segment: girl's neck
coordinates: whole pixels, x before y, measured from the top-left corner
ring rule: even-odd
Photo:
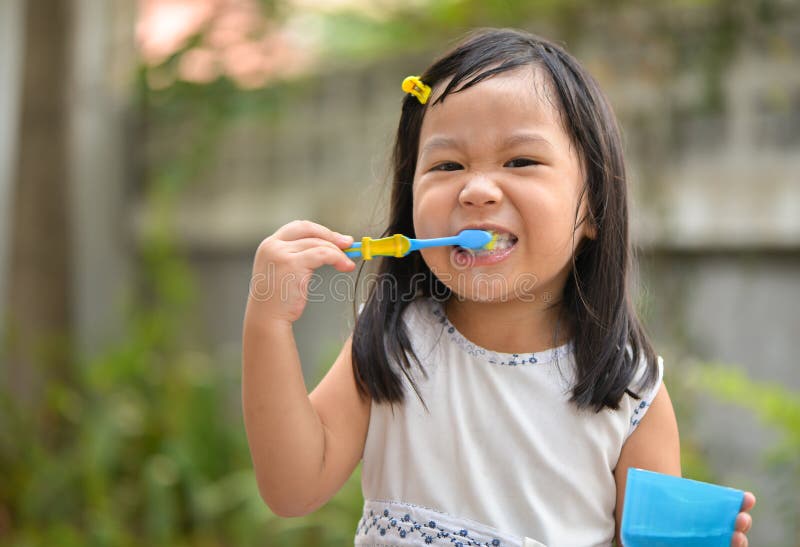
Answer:
[[[502,302],[475,302],[451,297],[445,304],[445,311],[448,319],[464,337],[481,347],[497,352],[508,353],[531,353],[543,351],[566,343],[571,335],[566,320],[559,321],[559,312],[561,308],[559,303],[546,305],[539,302],[522,302],[517,300]]]

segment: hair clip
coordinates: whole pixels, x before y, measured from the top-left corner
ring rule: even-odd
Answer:
[[[410,76],[405,78],[402,84],[402,90],[415,96],[421,104],[425,104],[430,96],[431,90],[430,86],[424,84],[418,76]]]

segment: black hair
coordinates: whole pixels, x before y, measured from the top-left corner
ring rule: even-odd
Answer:
[[[577,228],[580,203],[588,196],[588,215],[597,235],[594,239],[583,238],[572,258],[572,267],[563,292],[558,321],[565,321],[573,337],[576,368],[570,401],[580,409],[617,409],[624,394],[640,398],[628,388],[635,379],[638,364],[643,357],[648,365],[640,387],[652,386],[658,373],[654,351],[633,306],[629,286],[631,265],[635,263],[629,238],[627,186],[620,131],[610,104],[592,76],[563,48],[541,37],[513,29],[482,29],[472,33],[432,64],[419,78],[432,88],[451,78],[432,105],[493,75],[526,66],[537,68],[546,75],[548,91],[560,115],[562,123],[582,162],[585,179],[574,220]],[[378,266],[378,281],[372,288],[354,327],[352,350],[353,369],[359,393],[379,403],[404,401],[403,383],[394,362],[420,396],[411,374],[412,360],[426,373],[413,350],[401,315],[416,296],[449,297],[449,289],[435,277],[417,252],[403,259],[383,258]],[[412,191],[422,121],[428,107],[410,95],[404,98],[394,147],[392,193],[388,225],[383,235],[401,233],[414,237]]]

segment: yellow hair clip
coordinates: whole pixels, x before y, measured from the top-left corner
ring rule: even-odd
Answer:
[[[417,97],[417,98],[421,104],[425,104],[430,96],[431,90],[430,86],[424,84],[418,76],[410,76],[405,78],[402,84],[402,90],[407,93],[409,93]]]

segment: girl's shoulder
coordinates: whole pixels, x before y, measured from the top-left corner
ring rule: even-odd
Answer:
[[[656,354],[654,363],[649,361],[643,351],[637,363],[635,375],[628,389],[629,393],[630,421],[626,439],[631,435],[643,418],[659,391],[663,383],[664,367],[663,358]],[[632,348],[628,346],[629,355],[632,355]]]
[[[630,389],[635,392],[638,390],[646,389],[648,386],[648,372],[651,368],[655,369],[656,382],[660,382],[663,377],[663,370],[664,366],[662,357],[656,354],[654,363],[649,361],[644,351],[641,351],[637,362],[634,377],[630,385]],[[630,359],[633,359],[633,348],[629,342],[626,347],[626,350]]]
[[[632,381],[629,386],[629,390],[640,396],[644,393],[657,392],[663,380],[664,368],[663,358],[656,354],[653,362],[649,361],[645,352],[640,352],[639,358],[637,362],[634,376]],[[633,350],[629,343],[626,349],[631,359],[633,358]]]

